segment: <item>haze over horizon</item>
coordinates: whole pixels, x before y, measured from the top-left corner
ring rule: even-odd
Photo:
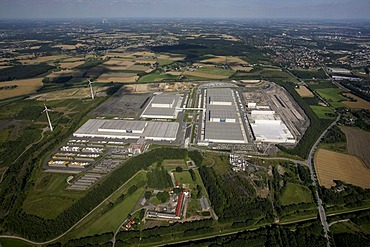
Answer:
[[[46,18],[44,19],[67,18],[139,18],[145,17],[150,18],[283,18],[316,19],[370,19],[370,0],[328,0],[324,1],[318,0],[305,1],[283,0],[278,1],[274,0],[202,0],[204,1],[193,0],[88,0],[0,0],[0,18],[15,19]]]

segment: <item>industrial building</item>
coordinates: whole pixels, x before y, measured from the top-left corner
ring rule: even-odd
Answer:
[[[287,127],[282,121],[275,113],[275,111],[267,110],[252,110],[249,118],[251,127],[255,138],[256,143],[257,142],[282,143],[295,143],[296,141],[294,137],[291,133]]]
[[[209,88],[204,91],[204,101],[205,111],[203,115],[204,119],[203,118],[204,135],[202,141],[210,143],[238,143],[242,144],[248,142],[246,136],[236,101],[234,93],[236,92],[230,88]]]
[[[73,134],[73,136],[78,137],[98,137],[102,138],[125,139],[139,139],[141,136],[147,140],[160,141],[175,141],[176,137],[179,127],[179,123],[175,122],[136,121],[121,120],[101,119],[90,119]]]
[[[141,115],[142,118],[163,119],[176,119],[179,112],[181,111],[182,95],[178,94],[162,93],[163,94],[158,94],[153,97]]]

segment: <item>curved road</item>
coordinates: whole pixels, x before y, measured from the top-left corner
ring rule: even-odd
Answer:
[[[54,242],[66,235],[68,233],[75,227],[79,224],[84,220],[108,200],[118,191],[129,182],[133,178],[139,173],[142,172],[147,172],[145,171],[141,170],[136,173],[128,180],[123,184],[109,196],[105,199],[93,209],[82,218],[65,232],[62,234],[58,236],[53,239],[43,242],[35,242],[21,237],[8,235],[0,235],[0,240],[1,238],[6,239],[12,239],[21,240],[28,243],[35,245],[46,245]]]
[[[269,160],[285,160],[309,166],[310,174],[311,172],[311,177],[313,184],[316,188],[316,195],[318,203],[318,208],[320,216],[321,221],[324,229],[325,235],[328,241],[327,246],[330,247],[330,231],[329,226],[327,222],[325,210],[322,204],[322,201],[318,192],[318,184],[315,173],[312,160],[315,151],[321,140],[325,135],[329,129],[335,125],[339,121],[340,117],[339,115],[336,120],[322,133],[315,143],[311,149],[307,161],[296,160],[288,158],[272,157],[268,157],[252,156],[252,157]],[[90,215],[98,208],[108,200],[110,199],[112,195],[119,190],[136,175],[140,172],[144,171],[139,171],[109,196],[82,218],[64,233],[48,241],[42,242],[36,242],[20,237],[16,236],[0,235],[0,238],[14,239],[21,240],[28,243],[35,245],[44,245],[49,244],[56,241],[64,236],[72,230],[76,226],[80,223]]]

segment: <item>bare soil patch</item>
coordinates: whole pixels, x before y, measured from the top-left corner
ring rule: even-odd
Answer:
[[[313,93],[305,86],[300,85],[299,88],[297,88],[295,89],[300,96],[303,97],[314,97]]]

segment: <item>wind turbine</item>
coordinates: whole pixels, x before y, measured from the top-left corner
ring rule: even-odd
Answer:
[[[49,126],[51,131],[53,131],[53,126],[52,126],[50,118],[48,112],[52,110],[48,109],[46,105],[44,103],[45,108],[42,113],[44,113],[45,111],[48,120]]]
[[[90,81],[90,80],[89,78],[88,83],[90,87],[91,94],[91,98],[94,99],[95,96],[94,93],[92,86],[92,83],[94,82]]]

